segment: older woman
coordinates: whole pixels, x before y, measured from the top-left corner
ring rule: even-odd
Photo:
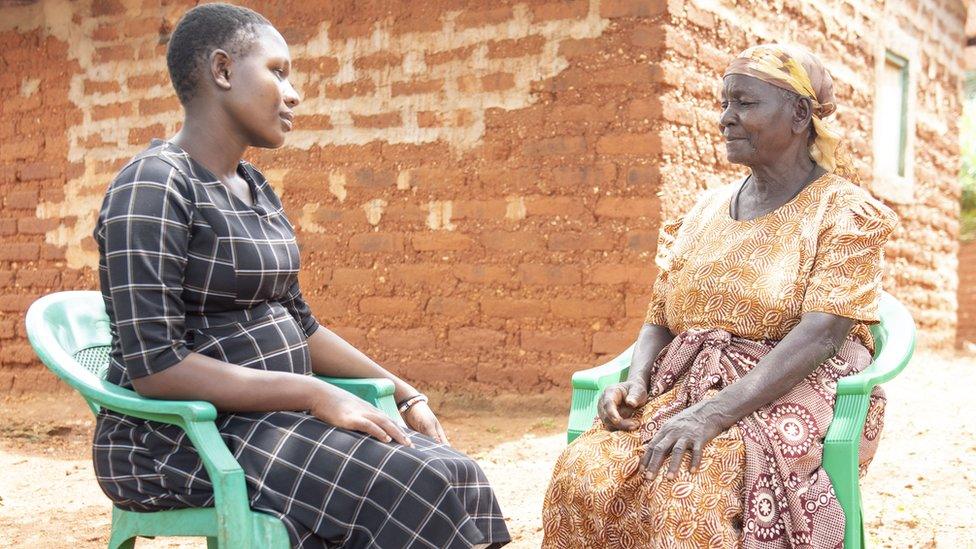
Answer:
[[[185,13],[171,36],[167,57],[170,75],[185,112],[184,125],[170,141],[155,140],[125,166],[109,187],[94,231],[100,254],[99,275],[113,334],[107,380],[155,398],[207,400],[218,408],[217,428],[244,471],[252,508],[281,518],[295,547],[501,547],[510,538],[493,492],[477,463],[448,445],[443,429],[421,394],[316,321],[298,286],[299,255],[295,234],[276,193],[256,168],[240,159],[248,147],[275,148],[283,144],[300,99],[288,80],[291,67],[288,47],[281,35],[264,17],[250,10],[225,4],[204,4]],[[122,509],[144,511],[213,505],[213,491],[198,455],[181,429],[104,410],[98,416],[94,441],[95,473],[104,492]],[[314,373],[344,377],[383,377],[392,380],[406,429],[363,401],[310,376]]]
[[[609,387],[599,400],[600,423],[567,448],[557,462],[544,505],[545,547],[837,547],[843,543],[844,515],[821,464],[823,438],[832,418],[836,381],[869,365],[873,343],[866,324],[876,322],[883,247],[897,220],[891,211],[835,172],[834,150],[839,135],[825,120],[835,109],[831,78],[817,57],[796,46],[768,45],[749,48],[731,63],[724,76],[720,124],[729,160],[750,168],[745,180],[705,192],[686,215],[662,227],[656,260],[659,272],[645,324],[640,332],[627,381]],[[862,465],[873,456],[883,408],[882,396],[877,393],[862,449]]]

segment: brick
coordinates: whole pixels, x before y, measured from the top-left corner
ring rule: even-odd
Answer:
[[[664,14],[668,5],[665,0],[602,0],[600,4],[600,16],[606,18],[635,17],[654,17]]]
[[[0,319],[0,339],[12,339],[16,334],[16,323],[14,319],[10,318],[8,319]]]
[[[649,290],[648,293],[635,295],[628,295],[624,302],[624,314],[629,318],[643,318],[647,316],[647,309],[651,302],[652,293]]]
[[[612,250],[616,248],[617,236],[608,233],[596,232],[579,233],[571,232],[566,232],[562,233],[550,233],[548,240],[548,250],[554,251]]]
[[[552,353],[577,354],[586,352],[587,342],[583,333],[579,331],[568,330],[541,332],[523,330],[520,335],[521,345],[524,350]]]
[[[360,312],[367,314],[388,315],[392,316],[401,314],[410,313],[417,311],[419,307],[418,301],[396,297],[365,297],[359,301],[359,308]]]
[[[17,219],[13,218],[2,218],[0,221],[0,235],[5,236],[10,236],[16,234],[17,230]],[[2,287],[1,283],[0,287]]]
[[[525,200],[526,211],[526,215],[531,216],[562,216],[577,219],[591,217],[589,211],[580,197],[530,197]]]
[[[61,271],[57,269],[21,269],[17,271],[16,282],[19,286],[25,287],[42,288],[48,289],[51,288],[56,288],[61,277]]]
[[[455,61],[460,61],[468,59],[474,51],[474,46],[465,46],[467,47],[456,48],[448,50],[435,52],[429,52],[425,54],[425,63],[429,66],[447,63]]]
[[[7,209],[32,209],[36,207],[38,203],[38,191],[34,190],[22,190],[18,191],[9,191],[4,198],[4,204]]]
[[[588,38],[586,39],[568,39],[561,41],[558,50],[558,54],[563,57],[572,58],[600,53],[602,50],[603,45],[599,39]]]
[[[656,97],[640,98],[634,99],[628,102],[625,111],[628,118],[638,120],[657,120],[662,114],[663,108],[660,99]]]
[[[561,137],[563,136],[529,141],[523,147],[523,153],[528,156],[570,155],[575,154],[580,154],[586,152],[586,140],[582,137]]]
[[[348,99],[353,97],[373,94],[376,88],[375,83],[370,78],[364,78],[355,81],[339,85],[331,84],[326,86],[325,91],[326,97],[337,99]]]
[[[581,19],[586,17],[589,7],[589,3],[585,0],[567,0],[567,1],[547,3],[545,4],[535,4],[531,6],[531,14],[534,21],[546,21],[562,19]]]
[[[438,31],[443,27],[443,23],[439,17],[421,16],[414,16],[395,21],[391,32],[395,35],[410,33],[424,33]]]
[[[524,231],[519,232],[497,231],[487,231],[482,234],[481,241],[487,249],[497,251],[529,251],[542,249],[543,245],[542,237],[539,233]]]
[[[582,279],[582,272],[578,267],[558,265],[524,264],[519,267],[519,276],[523,284],[531,285],[555,286],[560,285],[579,285]]]
[[[125,117],[135,115],[135,110],[134,103],[117,103],[101,106],[92,106],[91,117],[92,121],[97,121],[112,118],[112,119]]]
[[[141,115],[149,115],[167,112],[172,112],[180,110],[181,106],[178,99],[174,96],[167,96],[167,97],[139,100],[139,111]]]
[[[490,59],[519,57],[541,53],[543,47],[545,43],[545,37],[538,35],[534,35],[516,39],[494,40],[487,43],[487,57]]]
[[[135,59],[135,50],[130,44],[122,44],[120,45],[103,46],[95,49],[94,59],[96,63],[106,63],[114,61],[131,61]]]
[[[117,81],[104,81],[86,80],[84,81],[84,90],[86,95],[89,95],[99,93],[117,93],[122,90]]]
[[[0,311],[4,312],[25,313],[29,306],[41,296],[38,295],[4,295],[0,297]]]
[[[118,26],[114,24],[102,24],[93,31],[91,36],[94,41],[112,41],[118,39]]]
[[[17,223],[17,230],[18,234],[27,235],[41,235],[56,228],[59,224],[58,219],[20,218]]]
[[[37,358],[32,348],[29,344],[19,343],[7,343],[0,347],[0,363],[5,364],[12,364],[29,365],[37,362]]]
[[[336,75],[339,69],[339,62],[338,58],[329,56],[320,56],[322,57],[302,58],[293,59],[292,66],[293,70],[300,73],[304,73],[316,79],[330,78]]]
[[[472,246],[474,242],[469,236],[460,233],[439,231],[439,232],[422,233],[413,235],[411,239],[411,245],[415,251],[459,251],[466,250]]]
[[[402,251],[403,247],[403,239],[401,235],[386,233],[371,232],[353,235],[349,241],[349,248],[353,251],[359,253],[386,253]]]
[[[392,83],[391,88],[392,96],[412,95],[432,93],[437,93],[443,91],[444,79],[433,79],[431,80],[425,80],[403,81]]]
[[[615,285],[628,283],[633,284],[643,285],[650,288],[654,281],[656,270],[652,264],[646,267],[627,264],[603,264],[593,266],[588,272],[589,276],[587,282],[595,284],[608,285]]]
[[[688,3],[686,6],[686,14],[688,21],[697,26],[710,30],[715,28],[715,16],[712,14],[696,6],[692,3]]]
[[[646,188],[660,183],[660,172],[656,165],[639,165],[637,166],[631,166],[625,169],[621,175],[625,183],[630,186],[636,186]]]
[[[394,369],[398,372],[402,372],[403,376],[414,382],[441,387],[453,387],[458,384],[473,381],[475,376],[475,365],[470,363],[464,363],[454,360],[449,363],[438,361],[418,361],[412,360],[401,363]]]
[[[54,179],[59,179],[63,173],[60,164],[53,162],[45,161],[43,162],[35,162],[20,166],[17,170],[17,176],[20,181],[28,181]]]
[[[454,297],[434,296],[429,299],[426,308],[427,314],[442,315],[453,318],[462,318],[477,314],[479,309],[478,303],[462,298]]]
[[[485,91],[489,92],[509,90],[515,86],[514,76],[512,73],[502,72],[498,72],[483,76],[480,80],[481,88]]]
[[[599,163],[581,168],[571,167],[560,167],[553,170],[553,183],[562,188],[579,190],[603,186],[613,182],[616,177],[617,171],[616,165],[611,163]]]
[[[130,129],[128,135],[128,143],[135,145],[145,145],[155,138],[166,138],[166,128],[161,124],[154,124],[147,127]]]
[[[372,189],[389,188],[395,186],[396,182],[396,175],[393,171],[380,170],[376,170],[372,168],[359,168],[352,172],[351,178],[347,176],[346,187],[362,187]]]
[[[143,89],[155,86],[166,86],[170,84],[170,80],[165,73],[148,73],[150,74],[138,75],[129,77],[126,81],[127,87],[131,89]]]
[[[461,29],[475,27],[495,25],[502,23],[512,18],[514,14],[511,7],[506,6],[493,9],[481,11],[464,11],[459,14],[455,21],[456,25]]]
[[[636,341],[637,333],[627,332],[597,332],[593,334],[592,351],[598,354],[607,354],[616,355],[625,350]]]
[[[125,7],[120,0],[93,0],[90,7],[92,16],[97,17],[112,15],[117,15],[125,13]]]
[[[400,112],[389,112],[386,113],[370,115],[352,114],[352,117],[354,126],[364,128],[383,128],[396,127],[402,124]]]
[[[387,52],[378,52],[369,55],[357,58],[353,63],[355,68],[363,70],[385,68],[394,65],[400,65],[403,61],[403,56]]]
[[[610,155],[639,155],[648,156],[660,154],[662,150],[662,145],[660,137],[654,133],[648,133],[644,134],[613,134],[601,136],[597,143],[596,149],[598,153]]]
[[[504,219],[507,209],[507,201],[499,199],[497,200],[472,200],[454,201],[451,219],[477,219],[481,220],[496,219]]]
[[[658,218],[660,205],[656,198],[635,198],[613,197],[604,197],[597,202],[595,213],[598,217],[609,218]]]
[[[508,318],[537,317],[545,316],[549,309],[548,302],[544,300],[504,298],[486,298],[481,301],[481,308],[484,315],[491,317]]]
[[[395,350],[400,349],[414,350],[421,349],[433,349],[436,344],[436,338],[433,332],[428,328],[416,328],[412,329],[401,330],[391,329],[383,329],[368,334],[367,338],[375,345],[385,349],[391,349]]]
[[[629,250],[637,252],[652,252],[656,250],[658,233],[654,231],[632,230],[627,233],[626,238],[626,245]]]
[[[506,338],[506,334],[500,331],[482,328],[470,327],[460,327],[451,329],[448,335],[448,341],[451,346],[466,349],[489,348],[494,348],[504,345]]]
[[[574,319],[599,318],[612,318],[617,307],[616,303],[608,300],[599,300],[572,298],[556,298],[551,301],[550,305],[553,315],[563,318]]]
[[[375,271],[371,269],[339,267],[334,270],[331,279],[330,284],[334,286],[346,287],[363,286],[371,287],[374,283],[376,275]]]
[[[646,52],[648,50],[657,50],[664,47],[666,36],[663,26],[659,25],[644,25],[635,28],[630,34],[630,43],[634,46],[640,48]]]
[[[300,115],[295,118],[295,129],[316,130],[328,130],[333,128],[331,117],[327,114],[322,114],[305,115]]]
[[[420,263],[416,264],[401,264],[389,272],[389,278],[391,282],[402,285],[411,286],[451,287],[456,282],[451,272],[451,266],[442,264]]]
[[[476,284],[503,284],[511,281],[513,276],[509,267],[504,265],[468,264],[457,264],[453,266],[453,271],[460,281]]]

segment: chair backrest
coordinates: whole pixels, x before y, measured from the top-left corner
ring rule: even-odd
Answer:
[[[872,374],[878,376],[877,383],[884,383],[898,375],[910,361],[915,349],[916,337],[916,327],[913,319],[907,308],[892,295],[882,291],[879,297],[879,313],[880,322],[869,327],[875,343],[874,359],[871,368]]]
[[[76,389],[84,396],[89,391],[100,393],[108,365],[108,357],[111,341],[110,325],[101,293],[94,291],[68,291],[49,294],[35,301],[28,310],[26,317],[27,336],[32,346],[44,364],[60,378]],[[98,407],[86,398],[94,413],[98,413]]]

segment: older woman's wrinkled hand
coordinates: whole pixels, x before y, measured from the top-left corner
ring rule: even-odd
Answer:
[[[639,419],[633,418],[634,412],[648,401],[647,384],[635,381],[626,381],[607,387],[602,394],[597,407],[599,416],[604,426],[611,431],[621,430],[628,431],[636,430],[640,425]]]
[[[701,461],[703,449],[706,444],[727,429],[710,414],[705,413],[704,402],[700,402],[681,412],[665,423],[649,443],[640,462],[640,467],[647,480],[653,480],[662,466],[666,457],[672,457],[666,474],[669,479],[676,478],[685,453],[691,452],[689,471],[693,473],[697,471]]]

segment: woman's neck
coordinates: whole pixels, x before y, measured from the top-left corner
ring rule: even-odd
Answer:
[[[822,170],[810,159],[807,149],[786,152],[778,161],[771,164],[750,166],[751,170],[749,185],[749,193],[758,203],[775,203],[794,196],[813,179],[822,174]]]
[[[247,146],[235,131],[230,130],[228,120],[222,120],[220,114],[213,109],[200,110],[187,108],[183,125],[172,141],[221,180],[226,181],[235,177],[239,163]]]

